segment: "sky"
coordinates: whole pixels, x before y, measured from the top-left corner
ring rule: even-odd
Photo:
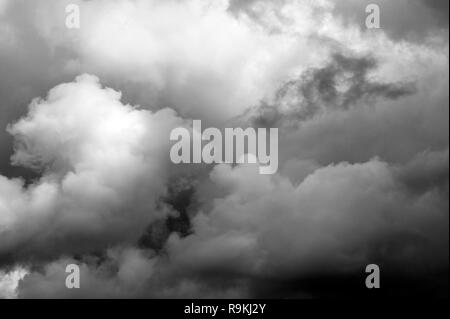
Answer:
[[[448,297],[449,223],[449,34],[448,0],[359,1],[355,0],[218,0],[148,0],[45,0],[0,0],[0,298],[306,298],[371,296],[364,285],[366,264],[378,264],[382,275],[381,297],[413,296]],[[202,120],[202,127],[279,128],[279,163],[276,175],[259,175],[257,164],[173,164],[170,160],[170,130],[179,127],[190,128],[194,119]],[[80,266],[81,288],[67,290],[65,268],[72,263]],[[380,7],[380,28],[367,29],[365,7],[372,2]],[[67,4],[80,6],[80,28],[66,28]]]

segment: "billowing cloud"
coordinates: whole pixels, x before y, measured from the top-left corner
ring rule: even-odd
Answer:
[[[428,187],[419,192],[412,192],[395,168],[377,159],[361,164],[344,163],[316,169],[296,185],[283,176],[271,177],[258,174],[256,166],[244,165],[233,168],[227,165],[217,165],[211,173],[211,180],[223,195],[215,198],[211,210],[199,212],[192,220],[192,234],[184,237],[174,234],[168,239],[165,256],[155,256],[152,251],[119,249],[120,255],[110,254],[99,262],[83,263],[82,277],[89,281],[81,291],[88,296],[173,297],[204,296],[205,291],[211,293],[218,287],[231,296],[243,297],[263,293],[253,289],[263,277],[270,286],[289,280],[305,280],[309,277],[332,273],[344,276],[356,273],[371,262],[381,266],[387,276],[400,270],[407,279],[445,271],[445,262],[448,258],[448,213],[448,185],[441,188]],[[69,261],[62,260],[45,268],[44,272],[26,277],[20,287],[25,296],[40,296],[39,287],[43,287],[49,297],[64,296],[76,296],[80,291],[71,292],[63,287],[64,267]],[[417,172],[444,165],[449,160],[447,153],[423,155],[411,164]],[[305,295],[315,296],[306,287],[300,291]],[[185,291],[181,283],[185,283],[191,290]],[[219,278],[229,278],[222,282]]]
[[[20,280],[22,280],[27,273],[26,269],[19,268],[6,272],[0,271],[0,299],[11,299],[17,297],[17,288]]]
[[[169,146],[168,135],[171,128],[182,124],[173,111],[165,109],[154,113],[120,103],[120,93],[108,88],[102,88],[97,78],[89,75],[83,75],[76,78],[75,82],[62,84],[52,89],[45,99],[35,99],[30,105],[28,115],[9,127],[8,131],[15,137],[16,144],[12,163],[41,171],[43,176],[26,186],[22,179],[9,179],[0,175],[0,256],[5,257],[16,256],[51,255],[70,251],[74,253],[86,250],[94,250],[139,237],[145,226],[156,219],[169,214],[171,210],[157,209],[157,198],[165,193],[168,163],[166,157]]]
[[[408,193],[387,164],[375,159],[363,164],[349,164],[343,163],[317,169],[296,186],[283,177],[273,179],[256,175],[255,169],[242,167],[217,166],[212,173],[212,178],[226,193],[225,197],[215,199],[212,211],[197,215],[193,220],[194,234],[180,241],[174,237],[168,242],[169,251],[187,268],[215,270],[219,272],[225,268],[231,273],[274,278],[293,278],[329,272],[354,272],[371,262],[381,264],[387,273],[408,264],[411,272],[425,272],[434,267],[440,268],[448,257],[448,214],[444,212],[448,205],[447,199],[448,187],[427,190],[418,194]],[[448,159],[448,151],[437,163],[432,165],[444,165]],[[425,168],[415,166],[419,172]],[[428,160],[433,162],[434,155]]]
[[[140,0],[48,1],[0,0],[0,126],[6,131],[0,135],[0,297],[96,298],[143,297],[308,297],[358,295],[366,264],[380,264],[388,295],[448,296],[448,286],[439,279],[448,277],[448,83],[448,9],[448,1],[379,1],[382,29],[367,30],[364,25],[367,1],[292,1],[226,1],[148,1]],[[192,119],[201,119],[204,127],[277,127],[279,131],[279,171],[273,176],[259,175],[256,165],[172,165],[169,154],[171,128],[190,125]],[[81,289],[65,288],[65,266],[70,263],[81,265]],[[68,29],[64,22],[67,3],[80,5],[81,29]]]
[[[153,105],[176,108],[183,115],[197,117],[217,123],[239,114],[249,105],[255,104],[272,91],[276,84],[309,62],[320,61],[320,57],[309,56],[302,49],[313,40],[299,38],[295,33],[300,32],[307,34],[312,32],[314,15],[309,6],[321,8],[322,4],[301,5],[304,11],[297,11],[296,19],[302,19],[302,25],[293,27],[292,32],[273,34],[248,17],[234,17],[227,11],[228,1],[198,1],[111,1],[79,2],[82,17],[82,28],[70,32],[62,25],[57,12],[64,9],[64,3],[44,7],[41,18],[42,22],[36,26],[54,48],[62,48],[75,52],[75,57],[66,65],[68,69],[94,73],[125,86],[140,88],[141,99],[151,100]],[[271,24],[279,24],[279,20],[272,21],[271,8],[263,8],[262,14],[266,16]],[[147,92],[141,92],[145,86]]]

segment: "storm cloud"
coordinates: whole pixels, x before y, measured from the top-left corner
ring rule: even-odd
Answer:
[[[386,296],[448,296],[449,117],[448,1],[379,1],[382,29],[365,28],[366,1],[237,1],[148,1],[140,0],[46,1],[0,0],[0,155],[0,298],[154,298],[313,297],[362,296],[365,265],[376,263],[382,270]],[[279,171],[271,176],[258,174],[258,164],[174,165],[169,158],[171,129],[182,126],[189,129],[193,119],[200,119],[205,126],[228,127],[275,127],[279,129]],[[81,267],[81,289],[65,288],[65,267],[73,262]],[[70,3],[80,6],[81,29],[67,29],[65,6]]]

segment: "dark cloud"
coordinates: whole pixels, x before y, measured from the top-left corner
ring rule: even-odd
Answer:
[[[436,152],[426,152],[418,154],[413,160],[406,165],[398,169],[398,174],[399,178],[405,186],[413,192],[423,193],[435,189],[442,191],[442,196],[448,196],[449,168],[449,154],[448,149],[446,151]]]
[[[446,295],[436,276],[445,274],[448,257],[448,243],[446,239],[448,232],[448,196],[435,190],[433,186],[420,193],[410,193],[399,182],[404,178],[397,174],[397,169],[377,160],[362,164],[341,164],[318,169],[295,187],[284,178],[258,175],[256,167],[246,166],[230,167],[226,165],[216,166],[211,175],[212,182],[223,191],[221,197],[216,197],[212,209],[192,218],[192,233],[186,236],[171,234],[163,250],[156,256],[152,250],[128,248],[111,250],[100,262],[87,258],[77,261],[83,267],[82,275],[89,283],[80,291],[71,292],[60,284],[65,265],[69,260],[61,259],[26,277],[19,288],[24,297],[43,295],[50,297],[60,296],[75,297],[80,294],[85,296],[172,297],[238,296],[269,297],[331,297],[342,291],[341,297],[364,296],[356,284],[364,275],[365,264],[376,263],[383,269],[384,285],[389,285],[386,294],[393,296],[406,296],[410,287],[419,294],[428,293],[441,297]],[[426,172],[427,166],[413,163],[417,172]],[[335,287],[339,284],[346,283],[345,288]],[[138,277],[140,285],[132,284]],[[436,156],[432,155],[428,161],[433,162]],[[37,291],[40,286],[45,292]]]
[[[53,50],[35,26],[35,9],[25,1],[5,1],[4,11],[1,15],[0,29],[5,33],[0,32],[0,75],[0,126],[0,174],[11,177],[24,177],[32,179],[38,176],[25,168],[10,165],[10,157],[13,145],[11,136],[6,133],[6,126],[20,118],[27,110],[27,106],[33,98],[44,95],[50,88],[62,82],[68,81],[74,78],[76,74],[67,71],[63,68],[67,60],[71,58],[70,52],[66,50]]]
[[[396,99],[414,93],[415,88],[413,83],[380,83],[369,79],[370,72],[377,68],[376,60],[370,57],[349,57],[342,54],[335,54],[327,65],[321,68],[313,68],[303,73],[299,79],[290,81],[282,86],[276,93],[273,104],[267,104],[257,108],[251,116],[255,126],[269,127],[280,126],[280,122],[284,124],[289,123],[296,126],[301,122],[311,118],[323,110],[344,110],[359,104],[371,104],[379,98]]]
[[[36,1],[31,5],[26,1],[0,0],[0,125],[5,130],[0,135],[0,297],[96,298],[141,297],[147,298],[260,297],[264,298],[369,297],[363,284],[366,264],[377,263],[382,269],[383,291],[377,296],[448,296],[448,128],[448,2],[414,0],[380,1],[382,29],[365,30],[365,7],[370,1],[176,1]],[[259,175],[256,165],[174,165],[169,162],[169,132],[173,127],[189,125],[193,117],[206,126],[279,127],[279,172],[273,176]],[[82,29],[69,31],[64,25],[64,6],[70,2],[81,6]],[[81,289],[65,289],[65,266],[70,263],[80,264],[82,283]]]
[[[421,0],[422,4],[432,9],[433,10],[433,14],[437,17],[437,22],[443,27],[447,27],[448,29],[449,21],[449,2],[444,0]]]
[[[363,31],[367,30],[365,23],[367,15],[365,9],[369,4],[373,3],[378,5],[380,9],[380,20],[381,28],[391,37],[396,40],[406,39],[419,42],[425,41],[427,36],[436,32],[444,32],[448,35],[448,1],[438,0],[402,0],[396,1],[380,0],[376,1],[364,0],[344,0],[342,1],[333,1],[335,4],[335,12],[343,17],[346,22],[350,23],[354,23]]]

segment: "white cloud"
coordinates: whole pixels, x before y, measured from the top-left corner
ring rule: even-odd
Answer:
[[[156,200],[165,192],[168,162],[166,156],[169,146],[168,135],[171,129],[182,124],[173,111],[166,109],[153,113],[120,103],[120,93],[108,88],[102,88],[97,78],[89,75],[81,75],[74,82],[59,85],[51,90],[46,99],[36,99],[31,103],[28,115],[9,127],[9,132],[16,138],[16,148],[12,159],[14,163],[43,171],[42,178],[26,187],[20,179],[10,179],[0,176],[0,252],[15,250],[19,255],[22,249],[39,254],[35,249],[43,250],[50,255],[59,250],[95,249],[118,241],[136,239],[150,222],[167,214],[166,210],[156,209]],[[77,240],[77,244],[71,245],[71,240]],[[33,237],[33,244],[26,243]]]
[[[78,71],[90,72],[126,85],[132,84],[148,90],[143,96],[159,105],[172,107],[187,116],[221,122],[239,114],[248,107],[258,104],[262,98],[273,93],[278,84],[296,74],[307,65],[318,63],[324,59],[327,48],[321,49],[315,40],[309,37],[318,27],[314,19],[327,6],[325,2],[290,4],[281,10],[270,4],[258,5],[258,12],[268,26],[259,24],[247,16],[232,16],[228,10],[228,1],[139,1],[109,1],[79,2],[82,16],[82,27],[77,31],[67,30],[60,23],[60,12],[63,4],[44,6],[36,24],[44,38],[56,48],[66,48],[76,53],[76,59],[69,64]],[[317,54],[308,54],[313,48]]]
[[[17,268],[6,273],[0,270],[0,299],[11,299],[17,297],[17,288],[20,282],[28,272],[22,268]]]

